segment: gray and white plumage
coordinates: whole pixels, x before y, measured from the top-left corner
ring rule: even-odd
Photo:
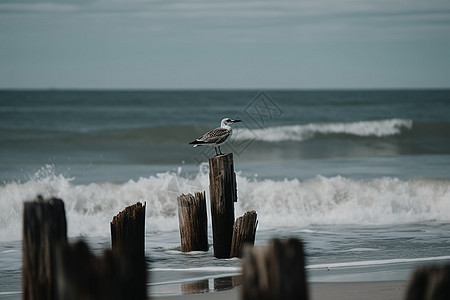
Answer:
[[[224,144],[231,135],[232,134],[232,130],[230,125],[237,122],[241,122],[241,120],[233,120],[229,118],[224,118],[221,122],[221,126],[217,128],[211,130],[206,133],[188,144],[194,144],[194,147],[205,145],[214,147],[217,155],[222,153],[220,147],[220,145]],[[218,147],[219,153],[217,150]]]

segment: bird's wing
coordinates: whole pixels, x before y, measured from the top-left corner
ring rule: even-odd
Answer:
[[[206,133],[189,144],[216,144],[223,143],[228,137],[230,132],[228,129],[222,128],[216,128]]]

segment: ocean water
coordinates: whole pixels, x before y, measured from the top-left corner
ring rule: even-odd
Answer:
[[[273,237],[297,237],[304,240],[309,281],[348,281],[405,280],[418,265],[449,263],[450,256],[450,90],[392,90],[384,91],[0,91],[0,298],[21,298],[21,234],[23,201],[35,199],[36,195],[60,197],[65,202],[70,240],[85,239],[97,253],[110,246],[109,223],[118,212],[137,201],[146,202],[146,252],[149,263],[149,289],[152,294],[164,295],[176,293],[170,284],[183,284],[180,292],[188,290],[191,281],[200,279],[209,290],[232,282],[229,276],[240,274],[241,259],[220,260],[213,258],[212,252],[180,253],[176,199],[179,194],[204,190],[208,193],[208,157],[214,155],[214,149],[207,147],[192,148],[188,143],[210,129],[218,126],[223,117],[238,118],[244,122],[235,124],[232,140],[221,148],[225,152],[234,152],[239,201],[235,204],[236,217],[250,210],[257,210],[259,222],[255,244],[263,245]],[[212,232],[209,224],[209,238],[212,245]]]

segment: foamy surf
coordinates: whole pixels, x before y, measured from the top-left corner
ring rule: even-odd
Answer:
[[[306,266],[306,269],[320,269],[343,268],[366,267],[376,266],[389,265],[412,263],[419,263],[437,261],[446,261],[450,260],[450,256],[438,256],[436,257],[431,257],[409,258],[388,259],[380,260],[356,261],[352,262],[332,263],[318,264],[310,265]]]
[[[152,268],[152,271],[159,272],[163,271],[178,272],[188,272],[186,271],[193,272],[212,272],[233,273],[240,273],[241,269],[240,267],[236,267],[216,266],[207,266],[205,267],[185,268]]]
[[[330,177],[319,176],[306,180],[290,179],[280,180],[251,178],[237,174],[238,200],[235,206],[237,217],[249,210],[257,210],[261,229],[272,229],[282,227],[305,227],[311,225],[343,225],[347,224],[376,225],[429,221],[450,221],[450,180],[419,179],[405,180],[387,177],[361,180],[345,178],[340,176]],[[6,183],[0,187],[0,240],[20,240],[23,201],[32,200],[39,194],[45,197],[58,197],[64,200],[67,214],[69,236],[109,236],[109,223],[113,217],[125,207],[138,201],[147,203],[147,232],[163,232],[178,230],[177,207],[176,197],[182,193],[191,193],[197,191],[206,191],[208,197],[208,172],[205,165],[201,165],[197,174],[190,176],[183,173],[181,168],[176,172],[167,172],[122,183],[105,183],[75,184],[73,178],[53,173],[51,166],[47,166],[27,181]]]
[[[344,134],[362,137],[370,137],[368,136],[381,137],[390,136],[399,134],[404,130],[408,130],[412,129],[413,121],[408,119],[386,119],[388,120],[365,121],[343,123],[313,123],[301,125],[293,125],[269,127],[260,129],[246,129],[238,128],[234,130],[235,134],[233,139],[238,140],[255,140],[267,142],[296,141],[302,141],[310,139],[319,134],[323,135],[340,134]]]

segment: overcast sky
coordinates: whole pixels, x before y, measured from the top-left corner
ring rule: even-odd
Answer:
[[[304,89],[313,88],[397,88],[450,87],[450,0],[301,0],[297,1],[207,0],[188,1],[170,0],[155,1],[151,0],[0,0],[0,88],[139,88],[143,89],[224,88],[252,88],[261,89],[284,88]]]

